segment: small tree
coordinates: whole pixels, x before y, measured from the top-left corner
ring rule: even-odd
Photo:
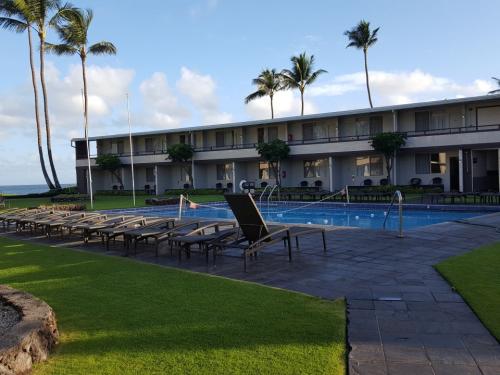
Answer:
[[[190,144],[178,143],[180,144],[175,144],[168,147],[167,148],[168,159],[172,160],[174,162],[181,163],[181,167],[185,170],[187,174],[189,179],[189,183],[192,188],[193,184],[193,179],[191,166],[189,162],[192,158],[194,154],[194,149]]]
[[[267,161],[270,165],[274,175],[275,175],[276,181],[279,186],[281,185],[281,161],[289,157],[290,150],[289,146],[283,141],[279,139],[276,139],[268,143],[259,143],[256,148],[259,155]]]
[[[372,138],[371,143],[372,148],[377,152],[383,154],[385,159],[386,164],[387,176],[388,184],[391,184],[391,171],[393,166],[393,162],[396,152],[400,150],[400,148],[406,144],[406,135],[399,133],[380,133]]]
[[[112,175],[116,177],[119,182],[121,187],[123,187],[123,182],[121,177],[118,171],[122,166],[120,159],[117,155],[108,154],[104,154],[97,157],[96,159],[96,163],[102,170],[109,171]]]

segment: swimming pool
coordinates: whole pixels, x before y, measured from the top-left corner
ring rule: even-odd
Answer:
[[[384,204],[361,204],[323,203],[313,204],[301,202],[278,202],[269,204],[265,203],[259,206],[263,217],[267,221],[296,224],[316,224],[338,226],[347,226],[374,229],[381,229],[387,212],[388,206]],[[405,230],[443,222],[459,220],[486,214],[492,211],[481,208],[465,208],[417,205],[407,205],[403,211],[403,218]],[[182,217],[197,217],[213,219],[235,219],[226,202],[215,202],[201,205],[195,208],[185,207],[182,211]],[[179,212],[178,206],[163,206],[159,207],[151,207],[105,211],[111,213],[134,214],[148,216],[154,216],[177,217]],[[391,212],[387,220],[386,229],[396,230],[400,227],[396,205]]]

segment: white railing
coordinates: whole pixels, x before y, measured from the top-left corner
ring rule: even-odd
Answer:
[[[383,223],[383,229],[385,229],[387,220],[394,205],[396,197],[398,198],[399,223],[399,232],[398,237],[402,238],[403,236],[403,200],[402,193],[398,190],[396,190],[391,200],[391,202]]]

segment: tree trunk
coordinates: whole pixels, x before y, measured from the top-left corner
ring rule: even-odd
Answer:
[[[86,142],[87,150],[88,167],[89,181],[92,190],[92,176],[90,160],[90,150],[88,138],[88,100],[87,83],[86,72],[85,57],[81,56],[82,73],[83,81],[84,106],[84,133]]]
[[[39,31],[40,45],[40,77],[42,89],[43,98],[44,102],[44,110],[46,130],[46,136],[47,152],[52,174],[55,186],[58,189],[62,189],[58,179],[57,174],[53,160],[52,154],[51,141],[51,133],[49,116],[48,105],[48,97],[46,87],[44,71],[44,56],[45,52],[44,40],[45,38],[44,33],[43,29]]]
[[[270,95],[270,99],[271,111],[271,118],[274,119],[274,115],[273,100],[273,95]]]
[[[123,183],[122,179],[120,175],[120,173],[118,173],[118,170],[111,171],[111,173],[116,177],[119,182],[121,187],[125,186],[123,184]]]
[[[193,177],[191,167],[191,165],[186,165],[188,166],[184,166],[185,170],[188,175],[189,183],[190,187],[193,188]]]
[[[39,111],[39,105],[38,92],[36,80],[34,63],[33,54],[33,50],[31,32],[31,28],[28,24],[27,30],[28,34],[29,50],[29,57],[30,65],[34,96],[35,106],[35,120],[37,132],[37,136],[38,150],[42,173],[49,189],[54,189],[55,187],[50,178],[47,172],[44,160],[42,144],[42,137],[40,124]]]
[[[387,174],[388,185],[391,185],[392,183],[391,179],[392,161],[392,156],[387,156],[386,154],[385,158],[386,162],[386,166]]]
[[[370,107],[373,108],[369,83],[369,76],[367,62],[367,49],[364,49],[364,57],[365,73],[367,90]]]
[[[300,90],[301,96],[301,115],[304,115],[304,90],[302,89]]]

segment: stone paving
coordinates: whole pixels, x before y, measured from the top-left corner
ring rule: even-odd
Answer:
[[[327,235],[328,253],[323,255],[320,236],[312,235],[302,240],[300,250],[293,253],[293,262],[288,262],[286,252],[281,245],[272,246],[255,260],[250,261],[247,274],[243,272],[243,262],[237,253],[229,253],[217,259],[217,264],[206,264],[205,257],[194,253],[190,260],[179,260],[164,248],[159,258],[155,258],[150,248],[142,247],[135,258],[142,261],[245,280],[306,293],[328,299],[345,297],[347,302],[349,365],[349,374],[406,374],[448,374],[452,375],[469,374],[500,375],[500,345],[481,323],[465,302],[435,270],[433,266],[446,258],[467,252],[484,244],[500,241],[500,213],[468,220],[464,223],[443,223],[406,232],[404,238],[397,238],[393,232],[340,228],[329,231]],[[35,237],[31,240],[103,253],[103,248],[97,241],[83,247],[80,241],[58,241]],[[122,254],[120,245],[115,245],[108,254],[117,255]],[[17,238],[26,238],[26,235],[8,234]]]

